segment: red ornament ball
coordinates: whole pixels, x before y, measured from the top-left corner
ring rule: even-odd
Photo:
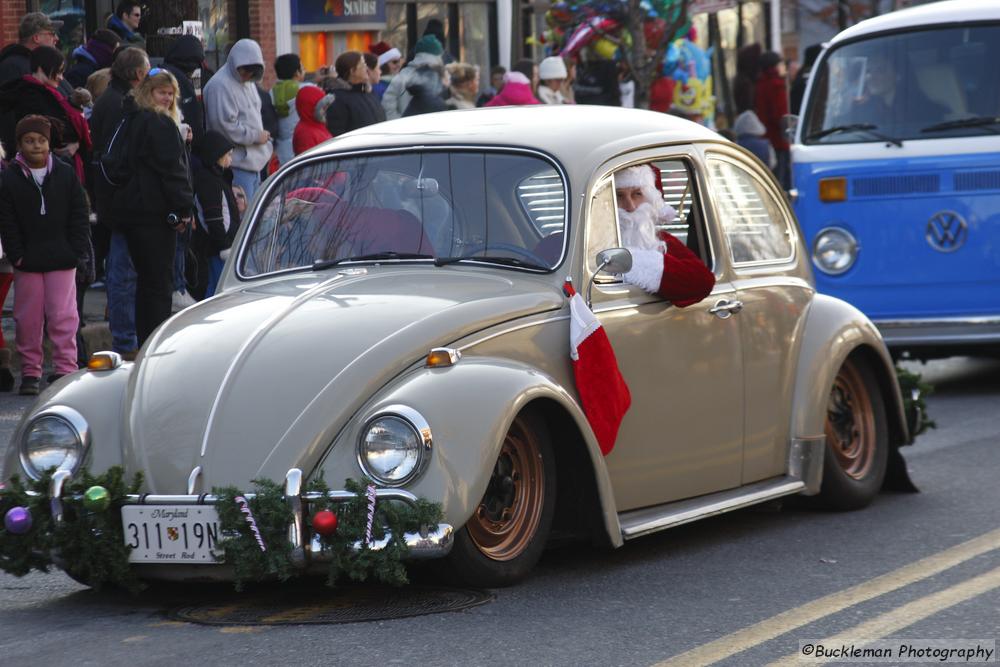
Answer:
[[[320,510],[313,516],[312,523],[314,531],[322,536],[329,536],[336,532],[338,521],[336,514],[329,510]]]

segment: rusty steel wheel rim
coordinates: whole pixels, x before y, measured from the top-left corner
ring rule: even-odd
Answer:
[[[868,390],[861,375],[853,365],[845,364],[838,373],[829,398],[825,432],[828,444],[842,470],[850,477],[857,480],[865,478],[872,468],[876,446],[875,416]]]
[[[528,548],[539,526],[545,490],[543,461],[536,437],[518,419],[511,427],[503,443],[484,497],[467,525],[470,537],[482,554],[494,561],[507,561],[516,558]]]

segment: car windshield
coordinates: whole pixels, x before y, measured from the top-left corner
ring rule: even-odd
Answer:
[[[353,155],[312,162],[287,172],[268,192],[246,237],[239,272],[246,277],[295,268],[328,266],[356,261],[435,261],[438,265],[486,262],[514,269],[551,270],[562,260],[566,223],[567,193],[563,178],[551,162],[532,154],[462,150]]]
[[[905,32],[878,36],[837,47],[822,62],[811,90],[803,136],[805,143],[822,144],[873,142],[897,143],[906,140],[994,134],[1000,130],[1000,72],[995,64],[1000,60],[1000,25],[974,25]]]

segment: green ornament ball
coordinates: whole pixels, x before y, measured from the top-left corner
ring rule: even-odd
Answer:
[[[107,489],[102,486],[92,486],[84,493],[83,504],[86,509],[95,512],[104,512],[109,508],[111,501],[110,495]]]

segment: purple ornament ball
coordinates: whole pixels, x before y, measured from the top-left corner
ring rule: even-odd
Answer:
[[[4,522],[5,529],[11,534],[20,535],[30,531],[32,524],[32,518],[28,509],[23,507],[13,507],[5,513]]]

